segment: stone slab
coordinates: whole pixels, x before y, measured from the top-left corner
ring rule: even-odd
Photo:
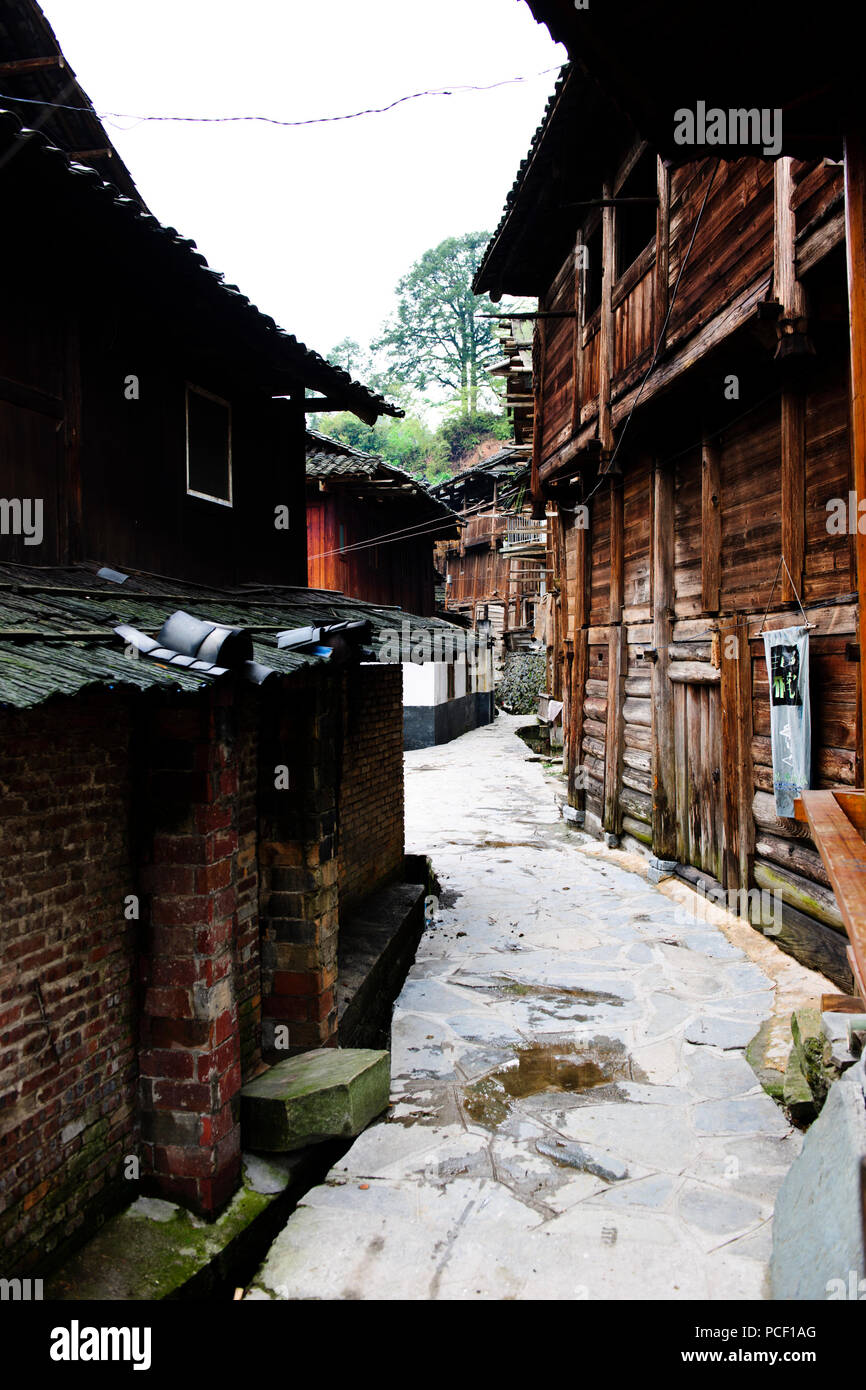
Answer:
[[[241,1126],[245,1148],[262,1152],[286,1152],[331,1139],[356,1136],[389,1105],[390,1059],[388,1052],[364,1049],[322,1048],[284,1060],[243,1087],[241,1095]]]
[[[822,1112],[806,1134],[801,1151],[781,1185],[776,1202],[770,1275],[773,1298],[783,1300],[822,1300],[850,1298],[852,1289],[859,1300],[866,1294],[863,1242],[859,1168],[866,1155],[866,1102],[862,1065],[849,1070],[831,1087]]]

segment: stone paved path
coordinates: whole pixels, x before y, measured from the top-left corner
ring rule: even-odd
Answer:
[[[740,1299],[764,1296],[774,1195],[802,1140],[757,1082],[742,1049],[772,1011],[773,981],[716,927],[685,911],[637,873],[626,871],[559,820],[552,782],[512,732],[523,720],[505,717],[440,749],[407,754],[407,850],[430,853],[444,891],[438,918],[427,930],[394,1012],[391,1111],[363,1134],[324,1184],[311,1191],[278,1237],[248,1297],[377,1299],[648,1298]]]

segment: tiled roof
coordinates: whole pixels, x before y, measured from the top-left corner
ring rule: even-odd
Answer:
[[[123,584],[98,577],[95,566],[47,569],[0,564],[0,706],[30,708],[55,695],[73,695],[90,687],[160,688],[194,692],[210,682],[209,678],[147,659],[126,657],[124,641],[113,632],[122,623],[155,635],[169,615],[180,608],[213,622],[246,629],[252,634],[254,660],[286,677],[328,659],[314,653],[276,647],[277,631],[366,619],[370,624],[374,649],[385,631],[397,631],[407,619],[413,633],[423,629],[453,635],[460,651],[461,630],[440,619],[409,615],[399,608],[373,605],[330,591],[260,586],[229,590],[131,572]]]
[[[507,196],[503,213],[486,249],[474,279],[473,289],[476,294],[483,293],[488,287],[490,263],[497,243],[506,226],[512,210],[522,189],[525,178],[539,148],[546,130],[551,121],[556,108],[571,71],[571,63],[566,63],[561,70],[552,93],[546,105],[542,119],[534,134],[526,157],[521,161],[513,185]]]
[[[45,176],[59,169],[68,181],[84,187],[109,221],[108,235],[115,239],[147,232],[155,249],[170,246],[180,268],[190,277],[189,302],[195,304],[196,292],[213,295],[214,288],[224,299],[225,307],[241,311],[249,329],[258,335],[275,368],[294,372],[305,384],[328,395],[370,423],[383,414],[401,417],[405,412],[351,378],[349,374],[277,326],[274,320],[259,310],[235,285],[226,283],[222,274],[212,269],[197,250],[195,242],[181,236],[174,227],[165,227],[135,199],[121,194],[113,184],[108,183],[92,168],[69,159],[63,151],[52,145],[41,131],[27,129],[13,112],[0,110],[0,192],[14,156],[34,155],[45,161]],[[143,242],[136,240],[131,254],[140,258]]]

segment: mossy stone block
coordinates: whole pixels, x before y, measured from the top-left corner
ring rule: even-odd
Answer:
[[[381,1050],[322,1048],[281,1061],[242,1088],[241,1129],[244,1149],[266,1152],[285,1152],[327,1140],[357,1136],[389,1103],[390,1081],[390,1053]]]

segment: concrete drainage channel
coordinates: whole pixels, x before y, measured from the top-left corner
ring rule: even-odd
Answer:
[[[388,1083],[377,1076],[375,1099],[369,1093],[360,1105],[351,1096],[353,1081],[343,1087],[349,1099],[349,1128],[340,1139],[317,1134],[309,1144],[297,1133],[286,1136],[288,1152],[262,1151],[252,1130],[250,1091],[266,1089],[267,1078],[295,1063],[338,1060],[334,1048],[286,1059],[243,1089],[241,1127],[245,1145],[241,1187],[215,1222],[206,1222],[172,1202],[144,1195],[106,1222],[93,1237],[44,1281],[46,1298],[63,1301],[229,1299],[251,1282],[267,1251],[301,1200],[342,1159],[369,1118],[363,1105],[388,1106]],[[424,926],[425,898],[439,890],[428,859],[417,854],[404,860],[403,881],[386,886],[359,905],[341,927],[337,997],[339,1047],[359,1059],[379,1057],[389,1049],[392,1007],[415,957]],[[327,1122],[340,1127],[334,1117],[343,1101],[306,1110],[307,1120],[314,1129],[323,1109],[330,1112]],[[319,1078],[319,1095],[340,1089]],[[283,1142],[267,1138],[258,1119],[258,1136],[263,1145]]]

